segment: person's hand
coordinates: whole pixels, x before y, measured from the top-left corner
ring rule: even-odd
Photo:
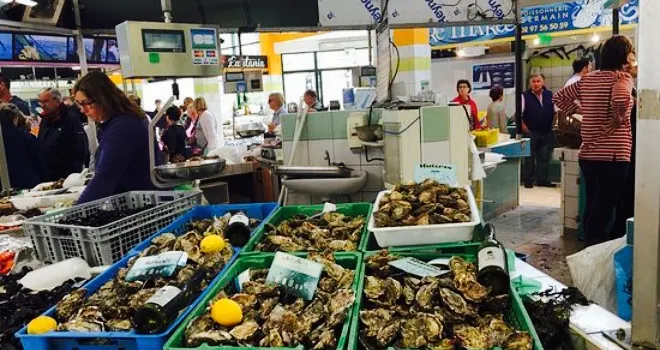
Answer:
[[[273,123],[269,123],[268,126],[268,130],[269,132],[273,132],[275,129],[277,125]]]
[[[522,129],[523,133],[528,134],[529,132],[529,130],[525,124],[526,123],[522,123]]]

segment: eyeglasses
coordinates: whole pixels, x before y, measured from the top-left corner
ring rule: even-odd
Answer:
[[[95,100],[86,100],[82,101],[75,101],[75,104],[80,108],[86,107],[85,108],[89,107],[95,103]]]
[[[461,85],[457,88],[462,89],[470,89],[470,87],[465,85]]]

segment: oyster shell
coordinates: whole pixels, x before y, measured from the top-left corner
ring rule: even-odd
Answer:
[[[440,288],[440,297],[443,303],[447,306],[453,311],[459,314],[469,316],[476,316],[476,310],[473,305],[468,304],[464,298],[459,294],[454,292],[447,288]]]
[[[488,341],[487,337],[479,328],[466,325],[455,325],[454,328],[454,333],[460,342],[462,346],[466,348],[483,349],[487,349],[491,347]]]
[[[533,347],[533,341],[530,335],[526,332],[516,331],[510,336],[505,345],[505,349],[520,350],[531,350]]]
[[[83,304],[86,291],[84,288],[79,288],[66,296],[58,302],[56,309],[56,318],[62,322],[69,320],[73,315],[77,313],[79,309]]]
[[[233,328],[229,333],[232,337],[240,341],[243,341],[252,338],[259,329],[259,324],[253,321],[249,321],[238,325]]]

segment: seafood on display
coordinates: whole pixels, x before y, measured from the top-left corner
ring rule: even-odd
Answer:
[[[240,292],[228,286],[209,302],[206,311],[187,325],[184,336],[184,347],[197,347],[205,343],[211,346],[270,347],[294,347],[301,346],[307,349],[331,349],[336,348],[342,328],[355,301],[355,293],[351,287],[355,276],[355,271],[337,264],[331,251],[310,252],[307,258],[325,265],[316,291],[311,301],[306,301],[286,293],[279,286],[265,283],[268,269],[249,269],[250,280],[243,282]],[[232,327],[221,326],[211,318],[211,306],[215,301],[227,297],[240,305],[243,317],[240,323]]]
[[[408,226],[471,222],[471,212],[467,190],[459,187],[452,187],[439,183],[434,180],[427,180],[418,184],[399,184],[390,192],[385,194],[380,200],[373,214],[375,226],[380,228],[385,227]]]
[[[276,226],[266,224],[265,233],[260,243],[256,247],[256,251],[283,251],[287,252],[304,251],[356,251],[367,219],[360,215],[353,217],[337,212],[327,212],[318,217],[308,217],[304,215],[296,215],[290,219],[283,221]]]
[[[403,271],[391,266],[389,262],[400,259],[384,250],[365,259],[365,277],[361,308],[359,315],[359,341],[366,350],[383,349],[390,347],[408,349],[414,348],[439,349],[469,348],[488,349],[495,347],[519,350],[532,350],[533,340],[527,332],[515,329],[506,315],[511,306],[508,295],[493,297],[489,296],[489,289],[479,284],[476,280],[474,265],[459,257],[452,257],[449,263],[449,273],[435,277],[420,277]]]

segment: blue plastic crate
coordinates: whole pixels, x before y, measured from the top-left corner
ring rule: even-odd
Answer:
[[[72,349],[85,350],[99,349],[110,350],[144,350],[161,349],[169,337],[186,316],[206,297],[211,289],[207,288],[197,298],[194,302],[181,313],[164,333],[151,335],[138,334],[134,331],[126,332],[51,332],[39,335],[28,335],[25,327],[15,334],[21,341],[24,348],[32,350],[68,350]],[[171,224],[138,245],[123,258],[103,273],[85,284],[89,296],[93,294],[104,284],[115,276],[119,270],[127,265],[129,259],[137,254],[150,245],[151,240],[159,235],[168,232],[180,235],[185,233],[185,226],[190,220],[208,218],[224,214],[229,211],[239,210],[244,211],[250,218],[265,219],[279,206],[275,203],[263,203],[259,204],[248,204],[205,206],[197,206]],[[208,285],[214,285],[224,274],[238,256],[239,248],[235,248],[235,253],[222,270]],[[53,317],[57,308],[53,307],[43,314]],[[103,340],[104,345],[99,345],[98,340]]]
[[[133,251],[141,251],[149,246],[152,239],[166,232],[171,232],[177,235],[184,234],[185,224],[193,220],[205,219],[224,215],[228,212],[242,211],[250,218],[262,220],[260,225],[251,231],[251,235],[258,231],[279,206],[280,204],[273,202],[267,203],[239,204],[214,205],[210,206],[196,206],[185,214],[177,219],[174,223],[148,238],[148,239],[134,247]]]

